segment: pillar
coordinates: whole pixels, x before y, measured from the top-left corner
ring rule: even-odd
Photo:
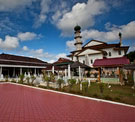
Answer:
[[[133,74],[134,86],[135,88],[135,71],[134,69]]]
[[[72,78],[71,77],[70,66],[69,64],[68,66],[68,79]]]
[[[52,72],[54,75],[54,66],[52,66]]]
[[[0,77],[2,73],[2,67],[0,67]]]
[[[22,73],[22,68],[20,68],[20,76]]]
[[[15,77],[15,66],[13,69],[13,77]]]
[[[36,73],[36,67],[34,73],[35,75]]]
[[[101,75],[100,72],[100,68],[98,68],[98,80],[100,83],[101,79],[100,80]]]
[[[81,80],[81,67],[79,65],[79,80]]]

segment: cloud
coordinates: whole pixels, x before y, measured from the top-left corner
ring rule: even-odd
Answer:
[[[8,35],[5,37],[5,40],[2,40],[0,37],[0,48],[2,48],[4,50],[12,50],[18,47],[19,45],[19,41],[17,37],[12,37]]]
[[[59,19],[57,23],[56,23],[58,28],[61,30],[62,30],[62,35],[66,35],[71,34],[75,25],[78,24],[83,28],[87,28],[93,26],[95,22],[95,16],[96,16],[103,13],[106,9],[107,7],[104,1],[98,0],[88,0],[88,2],[86,3],[78,3],[73,6],[71,11],[65,13],[62,17],[62,18]],[[58,12],[57,14],[59,15]]]
[[[135,21],[132,21],[128,23],[129,24],[119,26],[115,25],[114,25],[111,27],[110,23],[109,26],[106,28],[111,31],[107,31],[107,32],[91,29],[92,30],[86,30],[82,31],[82,36],[84,40],[93,39],[101,40],[106,41],[114,41],[119,39],[118,34],[120,31],[122,34],[122,38],[125,40],[135,40],[135,33],[134,35],[135,31],[135,27],[134,29],[135,25]]]
[[[70,51],[76,50],[75,49],[75,44],[74,46],[75,40],[70,40],[66,42],[67,49]]]
[[[39,36],[35,33],[31,32],[27,32],[23,33],[21,32],[19,33],[18,33],[17,37],[22,41],[32,40],[38,37]]]
[[[47,17],[47,15],[46,15],[49,11],[51,0],[41,0],[40,5],[40,10],[41,8],[40,14],[36,17],[35,22],[33,26],[36,28],[40,27],[45,21]]]
[[[30,49],[26,46],[23,46],[22,50],[23,48],[23,51],[28,51]]]
[[[67,55],[66,53],[60,53],[56,55],[56,59],[63,58],[67,58],[66,54]]]
[[[25,8],[23,7],[30,6],[31,5],[33,1],[37,1],[35,0],[0,0],[0,11],[5,12],[9,12],[13,10],[20,9]]]
[[[48,61],[50,63],[57,61],[58,59],[62,57],[63,58],[67,58],[66,55],[68,54],[64,53],[60,53],[55,55],[56,54],[53,54],[46,52],[42,49],[41,48],[39,49],[31,49],[26,46],[23,46],[21,54],[22,53],[26,53],[27,51],[27,55],[30,56],[42,59],[43,60]]]

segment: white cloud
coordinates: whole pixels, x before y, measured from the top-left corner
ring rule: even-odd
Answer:
[[[82,36],[84,40],[91,39],[89,38],[94,39],[106,41],[114,41],[119,39],[118,33],[121,32],[122,34],[122,38],[125,40],[130,40],[135,39],[135,33],[134,35],[135,29],[135,21],[133,21],[129,22],[127,25],[123,25],[119,26],[113,25],[112,28],[110,24],[107,24],[110,26],[107,26],[108,30],[111,30],[106,32],[102,31],[94,30],[94,29],[82,31]]]
[[[26,33],[19,32],[21,33],[17,33],[19,34],[17,35],[20,40],[23,41],[35,39],[35,38],[39,36],[35,33],[31,32],[24,32]]]
[[[30,6],[31,5],[33,1],[36,1],[34,0],[0,0],[0,11],[11,11],[17,9],[21,9],[27,6]]]
[[[56,59],[63,58],[67,58],[66,54],[67,55],[66,53],[58,53],[60,54],[56,55]]]
[[[18,47],[19,46],[19,42],[18,38],[9,36],[8,34],[5,38],[5,40],[2,40],[0,37],[0,48],[2,48],[4,50],[12,50]]]
[[[78,24],[82,27],[85,28],[87,28],[94,25],[94,20],[95,16],[101,14],[105,11],[107,7],[104,1],[96,0],[88,0],[88,2],[86,3],[78,3],[73,6],[71,11],[70,12],[66,12],[62,17],[62,18],[58,20],[57,25],[57,27],[61,30],[62,30],[63,33],[61,34],[66,35],[71,34],[75,25]]]
[[[75,49],[75,44],[74,46],[75,40],[70,40],[66,42],[67,49],[70,51],[76,50]]]
[[[22,50],[23,48],[23,51],[28,51],[30,49],[26,46],[23,46]]]
[[[82,42],[84,42],[89,39],[89,40],[91,39],[95,39],[108,42],[110,41],[114,41],[119,40],[119,36],[118,35],[120,31],[122,34],[122,39],[125,40],[135,40],[135,21],[132,21],[128,23],[129,24],[119,26],[115,25],[111,25],[111,23],[109,23],[105,24],[105,28],[109,31],[106,32],[93,29],[89,30],[86,30],[82,31],[81,36],[82,34]],[[69,40],[71,41],[67,41],[66,44],[68,50],[71,51],[75,50],[75,45],[74,47],[75,40]],[[130,50],[133,50],[134,48],[134,46],[132,46]]]
[[[36,18],[34,25],[35,28],[40,27],[45,21],[47,17],[47,15],[46,15],[49,11],[51,0],[41,0],[40,5],[40,9],[41,9],[40,13]]]

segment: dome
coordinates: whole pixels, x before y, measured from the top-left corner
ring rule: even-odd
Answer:
[[[75,32],[76,31],[81,30],[81,27],[78,25],[74,27]]]

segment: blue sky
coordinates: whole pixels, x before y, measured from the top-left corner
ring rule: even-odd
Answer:
[[[135,0],[74,0],[20,0],[0,0],[0,53],[6,53],[20,55],[35,57],[42,59],[49,62],[52,62],[56,60],[60,57],[65,57],[71,51],[75,49],[74,44],[75,40],[74,39],[74,32],[73,30],[75,25],[79,24],[82,28],[82,40],[84,44],[92,39],[96,39],[110,43],[118,43],[119,41],[118,33],[120,32],[122,33],[123,45],[129,45],[130,47],[129,51],[135,50]]]

